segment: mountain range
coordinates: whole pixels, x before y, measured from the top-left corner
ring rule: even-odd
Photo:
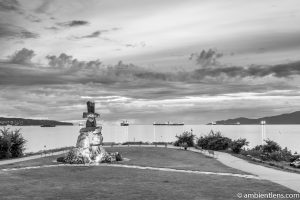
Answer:
[[[218,125],[235,125],[244,124],[248,125],[255,124],[260,124],[262,120],[263,121],[266,121],[266,124],[300,124],[300,111],[296,111],[296,112],[285,114],[278,115],[274,116],[263,117],[261,118],[253,119],[242,117],[231,119],[216,121],[215,124]],[[207,123],[210,124],[212,123]]]
[[[0,117],[0,126],[12,125],[17,126],[35,126],[48,125],[52,126],[63,125],[73,125],[72,123],[66,122],[61,122],[53,120],[41,120],[33,119],[15,118],[10,118]]]

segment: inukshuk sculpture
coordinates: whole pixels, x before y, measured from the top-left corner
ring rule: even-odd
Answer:
[[[103,141],[103,137],[101,132],[102,130],[102,126],[97,126],[96,122],[96,118],[101,116],[95,112],[95,103],[88,101],[87,104],[87,112],[83,112],[83,118],[87,118],[86,127],[80,129],[80,134],[77,140],[76,147],[72,149],[68,152],[67,156],[63,158],[59,158],[58,161],[74,164],[97,163],[106,162],[121,161],[122,159],[121,155],[118,152],[114,153],[110,153],[106,152],[102,145]]]

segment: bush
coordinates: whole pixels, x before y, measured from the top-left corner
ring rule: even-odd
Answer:
[[[192,147],[194,146],[194,142],[195,134],[194,136],[191,130],[191,132],[187,131],[183,132],[181,135],[177,136],[176,134],[177,141],[174,142],[174,146],[185,146]]]
[[[253,157],[261,159],[262,152],[253,148],[245,151],[242,151],[240,152],[241,154],[246,156],[249,155]]]
[[[280,145],[274,141],[273,141],[269,139],[268,139],[264,141],[267,143],[263,145],[262,144],[262,148],[263,152],[268,153],[277,152],[275,151],[280,151],[281,149]]]
[[[281,161],[285,160],[282,154],[283,153],[279,151],[275,151],[273,152],[272,152],[266,156],[267,160]]]
[[[20,132],[20,129],[12,131],[11,131],[8,129],[4,128],[0,130],[0,159],[7,158],[13,158],[22,156],[25,149],[24,147],[26,142],[26,141],[22,136]]]
[[[231,143],[231,139],[223,136],[221,134],[219,131],[215,133],[212,129],[209,134],[205,136],[202,136],[198,139],[197,144],[199,146],[203,149],[216,150],[227,150]]]
[[[230,145],[231,148],[234,153],[240,153],[241,150],[243,146],[246,146],[250,143],[244,138],[245,139],[240,138],[240,139],[232,141]]]
[[[125,142],[121,144],[123,145],[147,145],[147,143],[143,143],[142,141],[139,141],[135,142]]]
[[[266,144],[260,145],[258,145],[251,149],[252,150],[243,151],[242,154],[246,155],[250,155],[256,158],[267,161],[283,161],[292,162],[295,158],[295,157],[291,152],[291,151],[286,148],[282,149],[280,145],[274,141],[268,139],[264,141],[266,142]]]

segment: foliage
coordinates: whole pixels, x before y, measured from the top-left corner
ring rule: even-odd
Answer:
[[[191,132],[193,131],[188,132],[190,131],[185,131],[180,135],[178,136],[176,135],[177,140],[174,142],[174,146],[184,146],[193,147],[194,145],[194,141],[195,135]]]
[[[216,150],[227,150],[231,143],[231,139],[223,136],[221,134],[219,131],[215,133],[212,129],[209,134],[205,136],[202,136],[198,139],[197,144],[199,146],[203,149]]]
[[[80,150],[78,148],[74,148],[70,150],[64,160],[64,162],[71,164],[82,164],[86,163],[84,158],[85,157],[81,156]],[[60,157],[60,160],[57,160],[58,162],[62,160]]]
[[[21,129],[17,129],[13,131],[11,131],[8,129],[5,128],[5,127],[2,129],[0,129],[0,159],[7,158],[13,158],[22,156],[25,149],[25,146],[26,140],[25,140],[20,132]]]
[[[282,149],[280,145],[274,141],[267,139],[263,145],[258,145],[253,148],[249,150],[245,151],[242,152],[243,155],[249,155],[253,157],[258,158],[262,160],[284,161],[290,162],[294,160],[295,160],[295,156],[293,155],[291,151],[286,148]]]
[[[278,151],[281,151],[281,148],[279,144],[274,141],[273,141],[269,139],[265,140],[265,142],[267,144],[262,145],[262,151],[266,153],[270,153]]]
[[[130,141],[122,143],[122,145],[147,145],[150,143],[145,143],[141,141],[134,141],[136,142],[132,141]]]
[[[230,146],[231,148],[234,153],[240,153],[240,150],[241,152],[243,146],[247,146],[249,143],[244,137],[243,139],[241,138],[236,140],[235,140],[231,142]]]

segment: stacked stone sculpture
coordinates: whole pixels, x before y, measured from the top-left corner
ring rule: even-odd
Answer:
[[[58,161],[73,164],[100,163],[104,162],[108,162],[121,161],[122,159],[121,155],[118,152],[114,153],[107,153],[102,145],[103,141],[102,130],[102,126],[97,126],[96,119],[101,116],[95,112],[95,103],[88,101],[87,104],[87,112],[83,112],[83,118],[87,118],[86,127],[80,129],[80,133],[77,140],[76,147],[72,149],[68,152],[67,156],[63,158],[59,158]]]

